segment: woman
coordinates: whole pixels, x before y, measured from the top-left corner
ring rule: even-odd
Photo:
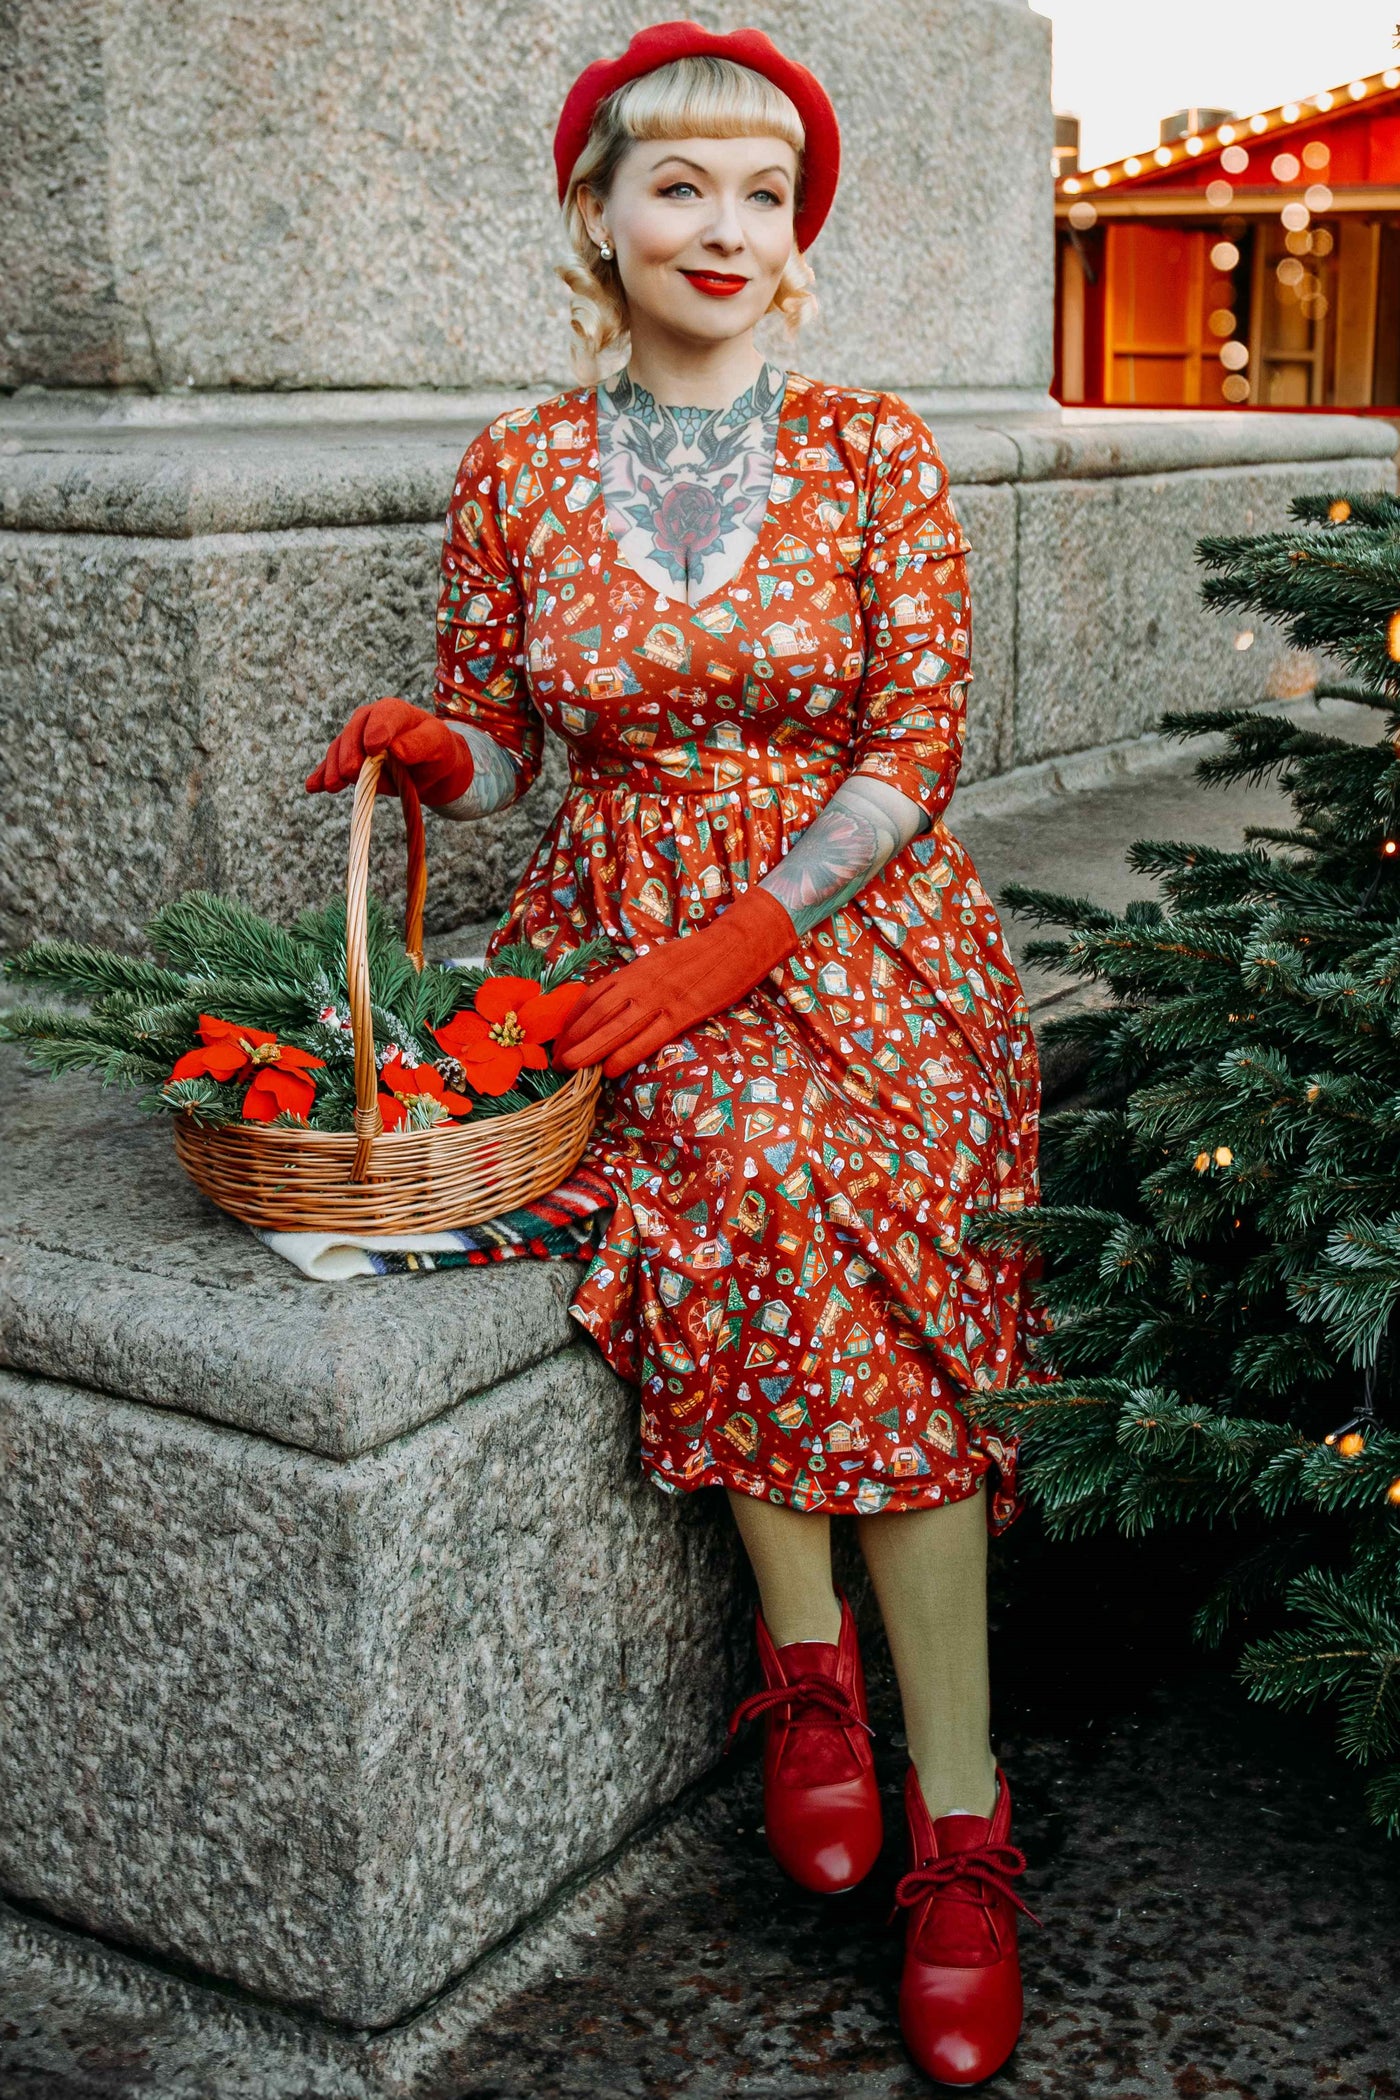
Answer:
[[[753,30],[722,37],[676,22],[641,32],[620,59],[591,65],[569,93],[555,142],[578,345],[589,364],[625,338],[629,361],[613,379],[502,417],[472,445],[457,476],[444,546],[435,714],[389,699],[357,712],[307,786],[334,791],[354,780],[365,752],[390,751],[443,816],[471,820],[512,803],[538,775],[544,721],[569,744],[571,785],[494,938],[557,954],[602,933],[620,958],[589,985],[555,1052],[565,1067],[601,1062],[610,1085],[590,1155],[616,1190],[616,1210],[571,1310],[619,1372],[642,1386],[642,1464],[663,1490],[724,1487],[755,1573],[763,1685],[733,1720],[764,1716],[766,1834],[777,1859],[808,1889],[846,1890],[873,1865],[882,1839],[855,1623],[831,1584],[830,1516],[853,1514],[895,1658],[911,1757],[906,1793],[912,1856],[900,2021],[913,2056],[939,2082],[970,2085],[993,2073],[1016,2042],[1021,2006],[1009,1793],[988,1745],[985,1536],[1015,1514],[1010,1448],[968,1427],[960,1396],[1014,1378],[1029,1321],[1018,1264],[968,1244],[974,1214],[1033,1199],[1037,1080],[1026,1011],[994,912],[965,854],[940,823],[958,767],[970,662],[965,548],[933,437],[903,402],[778,371],[754,344],[765,313],[800,319],[811,275],[803,260],[835,193],[836,119],[821,85]]]

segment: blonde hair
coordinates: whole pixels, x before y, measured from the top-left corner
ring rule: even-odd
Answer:
[[[598,379],[603,357],[626,344],[628,325],[626,298],[615,257],[604,260],[588,233],[577,192],[586,185],[599,200],[606,197],[623,156],[634,143],[669,139],[777,136],[797,155],[797,191],[800,199],[805,132],[792,99],[763,76],[728,59],[700,56],[676,60],[622,86],[601,105],[571,174],[563,206],[566,232],[574,256],[557,270],[571,294],[572,357],[576,372],[588,382]],[[779,314],[789,336],[816,311],[812,270],[794,245],[768,311]]]

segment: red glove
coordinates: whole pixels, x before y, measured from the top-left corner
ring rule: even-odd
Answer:
[[[337,792],[354,782],[366,757],[388,752],[408,774],[425,804],[435,808],[458,799],[470,786],[475,769],[467,739],[451,729],[445,720],[396,697],[386,697],[358,709],[329,746],[325,758],[305,782],[307,792]],[[393,792],[382,784],[380,792]]]
[[[556,1043],[555,1062],[568,1070],[602,1062],[605,1076],[616,1079],[700,1022],[722,1012],[741,999],[799,946],[799,937],[785,907],[763,889],[751,888],[738,897],[713,924],[695,934],[669,941],[595,983],[585,993]]]

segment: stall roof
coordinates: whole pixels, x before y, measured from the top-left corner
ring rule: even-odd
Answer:
[[[1213,129],[1059,179],[1055,185],[1057,209],[1065,217],[1076,202],[1089,202],[1110,212],[1276,209],[1281,198],[1326,189],[1313,208],[1318,211],[1400,203],[1400,66],[1392,66],[1303,99],[1227,120]]]

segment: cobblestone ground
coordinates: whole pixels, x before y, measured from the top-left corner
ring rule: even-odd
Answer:
[[[1032,1862],[1026,1891],[1045,1928],[1023,1932],[1028,2019],[1016,2058],[987,2091],[1006,2100],[1301,2100],[1305,2094],[1392,2100],[1400,2095],[1400,1854],[1365,1824],[1357,1779],[1334,1762],[1321,1731],[1246,1704],[1229,1674],[1172,1654],[1169,1690],[1153,1689],[1153,1611],[1127,1630],[1114,1608],[1076,1612],[1073,1575],[1056,1590],[1057,1642],[1032,1609],[999,1657],[1023,1690],[1001,1716],[1000,1745],[1017,1803],[1017,1833]],[[894,2018],[899,1929],[887,1923],[893,1882],[901,1868],[898,1790],[904,1762],[888,1675],[875,1686],[888,1835],[884,1860],[864,1888],[830,1902],[787,1884],[762,1844],[759,1775],[752,1759],[734,1771],[633,1860],[626,1894],[558,1962],[556,1974],[503,2004],[473,2042],[457,2100],[631,2100],[912,2096],[931,2092],[901,2051]],[[1119,1647],[1097,1661],[1063,1635],[1077,1620]],[[1128,1591],[1152,1573],[1129,1563],[1118,1570]]]

